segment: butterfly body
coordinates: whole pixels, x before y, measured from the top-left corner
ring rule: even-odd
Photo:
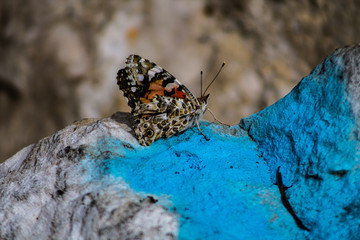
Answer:
[[[173,76],[164,69],[152,62],[137,55],[131,55],[127,58],[125,68],[119,70],[117,77],[117,83],[128,100],[128,104],[135,119],[135,132],[140,144],[145,146],[151,144],[156,140],[163,137],[166,138],[197,125],[207,108],[208,95],[197,98],[182,84]]]

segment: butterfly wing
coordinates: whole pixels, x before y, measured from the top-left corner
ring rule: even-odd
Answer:
[[[196,98],[192,95],[190,91],[173,76],[165,70],[156,64],[137,55],[131,55],[127,58],[125,68],[119,70],[117,78],[117,83],[127,99],[133,115],[136,117],[136,124],[135,133],[141,145],[149,145],[154,141],[161,137],[168,137],[176,133],[180,132],[193,125],[193,120],[197,109],[200,104]]]
[[[191,106],[188,105],[188,108],[178,107],[187,103],[183,103],[185,102],[189,103],[189,101],[185,101],[182,99],[176,99],[175,101],[169,97],[163,96],[158,96],[154,99],[158,99],[161,101],[167,101],[171,105],[167,105],[167,110],[159,109],[160,114],[142,114],[141,117],[138,117],[138,123],[136,127],[135,132],[139,141],[141,145],[149,145],[156,140],[162,137],[165,138],[169,137],[177,133],[181,132],[194,125],[193,122],[195,120],[195,116],[196,115],[192,114]]]
[[[153,102],[155,96],[165,96],[173,98],[187,99],[196,104],[197,100],[190,92],[190,91],[173,76],[165,70],[156,64],[137,55],[130,55],[127,59],[125,68],[119,70],[117,78],[117,83],[122,91],[124,92],[124,96],[128,99],[128,103],[131,108],[134,115],[138,114],[140,105]]]

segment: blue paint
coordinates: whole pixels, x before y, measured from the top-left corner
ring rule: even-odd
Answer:
[[[88,149],[88,160],[95,162],[89,181],[100,181],[108,176],[113,176],[119,183],[125,179],[131,189],[143,195],[152,194],[159,198],[159,203],[180,215],[180,239],[360,239],[360,194],[359,125],[355,120],[356,113],[352,112],[352,99],[359,99],[351,92],[350,83],[355,81],[352,74],[360,63],[360,46],[355,49],[338,50],[327,58],[296,86],[291,93],[273,105],[254,115],[242,120],[240,125],[229,129],[215,124],[202,123],[201,128],[211,140],[207,143],[195,128],[177,136],[157,141],[149,147],[130,146],[117,139],[109,138],[103,139]],[[275,176],[276,170],[279,166],[287,189],[286,194],[297,215],[311,231],[300,230],[281,202]],[[355,51],[357,55],[355,59],[351,56]],[[356,87],[360,89],[360,84],[352,84]]]
[[[100,152],[115,151],[120,157],[106,155],[94,172],[99,173],[104,176],[113,176],[119,178],[119,183],[124,179],[132,189],[140,193],[156,195],[163,203],[162,199],[167,199],[171,201],[170,210],[174,211],[180,215],[180,239],[256,239],[260,237],[264,239],[287,239],[294,234],[304,234],[297,227],[281,204],[278,189],[270,180],[268,167],[261,158],[254,142],[239,127],[233,127],[229,130],[215,124],[202,123],[201,127],[204,132],[211,140],[207,141],[198,133],[196,128],[189,130],[183,134],[167,139],[157,141],[149,147],[140,147],[135,149],[119,148],[123,143],[119,140],[110,138],[102,140],[96,144],[96,150],[92,149],[92,156],[100,156]],[[279,231],[285,223],[289,225],[285,233]],[[237,135],[230,135],[231,131]],[[96,178],[101,180],[101,175]]]
[[[303,221],[305,225],[311,228],[310,239],[360,239],[360,205],[359,196],[360,190],[359,151],[360,147],[356,119],[351,107],[349,82],[354,81],[348,71],[352,67],[344,64],[354,60],[346,51],[339,50],[327,58],[296,86],[292,92],[278,102],[262,111],[241,121],[241,126],[248,131],[252,138],[256,141],[265,160],[269,165],[273,181],[275,182],[276,168],[280,165],[285,185],[292,187],[287,190],[287,195],[297,214]],[[359,65],[358,61],[355,68]]]

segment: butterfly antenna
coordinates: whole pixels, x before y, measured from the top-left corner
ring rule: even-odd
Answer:
[[[205,90],[203,94],[201,95],[204,96],[207,91],[212,84],[216,79],[225,65],[227,63],[223,62],[222,65],[217,73],[214,78]]]
[[[201,91],[200,94],[202,97],[202,82],[203,72],[201,69],[200,74],[200,78],[201,76],[200,81],[201,79],[200,84],[201,82],[200,91]]]
[[[216,118],[216,117],[212,111],[208,108],[207,107],[207,111],[211,114],[215,121],[223,125],[230,127],[230,125],[222,122]]]

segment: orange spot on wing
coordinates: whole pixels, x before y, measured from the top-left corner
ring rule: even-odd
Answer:
[[[160,96],[164,96],[164,91],[151,91],[148,96],[148,99],[153,99],[156,95]]]
[[[157,80],[157,81],[150,83],[149,90],[153,90],[157,91],[164,90],[164,86],[163,88],[162,83],[164,81],[160,80]]]
[[[151,101],[148,99],[144,98],[140,98],[140,101],[143,103],[148,103]]]
[[[160,96],[164,96],[164,91],[162,90],[158,91],[152,90],[154,91],[149,91],[143,96],[145,97],[140,98],[141,102],[144,103],[149,103],[156,95]]]
[[[175,91],[175,93],[171,95],[171,97],[175,97],[183,99],[186,99],[186,94],[182,91],[178,91],[176,86]]]

